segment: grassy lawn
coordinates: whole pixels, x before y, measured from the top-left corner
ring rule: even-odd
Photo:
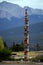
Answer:
[[[43,54],[43,50],[42,52],[35,51],[31,51],[29,52],[28,53],[28,57],[34,57],[38,55]],[[12,52],[12,54],[15,54],[22,57],[24,56],[24,52]]]
[[[24,52],[12,52],[12,54],[15,54],[22,57],[24,56]]]
[[[29,57],[36,57],[38,55],[42,55],[43,54],[43,50],[42,52],[36,51],[30,51],[29,53]]]

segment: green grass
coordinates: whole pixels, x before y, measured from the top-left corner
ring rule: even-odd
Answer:
[[[43,54],[43,50],[42,52],[35,51],[32,51],[28,52],[28,57],[37,57],[35,56],[39,55]],[[18,55],[22,57],[24,56],[24,52],[12,52],[12,54],[14,54]]]
[[[29,57],[36,57],[38,55],[42,55],[43,54],[43,50],[42,52],[34,51],[30,51],[29,53]]]

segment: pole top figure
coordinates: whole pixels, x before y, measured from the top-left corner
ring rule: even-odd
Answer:
[[[25,9],[25,14],[27,17],[28,11],[27,13],[27,9]]]
[[[27,9],[24,10],[27,11]]]

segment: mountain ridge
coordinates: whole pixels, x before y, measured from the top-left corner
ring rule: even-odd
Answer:
[[[29,7],[24,7],[24,8],[19,7],[18,5],[15,5],[15,4],[9,3],[4,1],[4,2],[0,3],[0,36],[2,36],[4,41],[6,41],[7,45],[12,45],[13,41],[15,41],[16,43],[19,43],[24,40],[24,18],[25,18],[25,8],[27,8],[28,9],[28,19],[29,19],[29,24],[28,25],[29,25],[29,34],[30,34],[30,47],[31,47],[38,42],[40,45],[43,46],[43,41],[42,40],[40,40],[40,36],[42,36],[43,35],[43,10],[40,9],[33,9]],[[5,5],[7,3],[7,5]],[[3,4],[4,3],[4,4]],[[15,7],[16,6],[16,7]],[[16,41],[17,41],[17,42]]]
[[[38,15],[41,14],[39,15],[43,15],[43,10],[39,9],[34,9],[27,6],[26,6],[23,8],[16,4],[11,3],[4,1],[0,3],[0,10],[4,11],[7,11],[10,15],[11,13],[10,17],[14,16],[15,17],[21,18],[25,16],[24,15],[25,8],[27,8],[29,13],[27,14],[30,15],[34,14]],[[5,12],[5,13],[6,13],[7,12]],[[1,12],[1,14],[2,14],[2,13]],[[6,16],[7,16],[7,15],[6,14]]]
[[[1,31],[0,34],[3,38],[4,41],[6,41],[7,45],[11,46],[13,43],[13,42],[17,43],[21,43],[21,41],[24,41],[24,26],[18,26],[20,27],[15,27]],[[43,36],[43,22],[39,22],[41,23],[30,24],[29,27],[29,42],[30,48],[35,48],[34,47],[34,45],[37,43],[41,46],[39,47],[43,46],[43,40],[41,39]],[[31,50],[32,50],[33,49],[31,49]]]

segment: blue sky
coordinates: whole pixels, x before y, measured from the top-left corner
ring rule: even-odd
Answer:
[[[5,1],[9,2],[20,5],[21,7],[28,6],[34,8],[36,8],[43,9],[43,0],[0,0],[0,2]]]

